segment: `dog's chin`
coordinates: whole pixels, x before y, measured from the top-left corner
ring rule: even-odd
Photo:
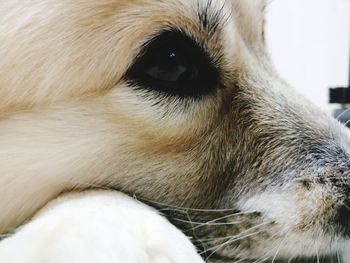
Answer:
[[[202,255],[207,259],[215,259],[223,261],[233,259],[237,261],[246,260],[249,262],[263,262],[267,261],[278,262],[293,262],[292,259],[302,258],[304,262],[330,262],[337,261],[339,256],[346,246],[349,234],[348,227],[344,227],[343,222],[337,222],[334,217],[330,218],[321,213],[313,221],[304,217],[305,211],[299,211],[291,205],[285,206],[280,211],[277,205],[266,210],[262,204],[265,200],[262,195],[259,199],[250,200],[254,203],[246,202],[245,208],[239,210],[240,216],[235,216],[226,219],[227,226],[225,230],[222,225],[212,226],[210,237],[200,238],[201,243],[196,244],[203,249]],[[233,225],[228,225],[230,221]],[[256,210],[252,209],[257,206]]]
[[[274,262],[278,259],[282,262],[294,262],[293,260],[303,258],[302,262],[340,262],[340,256],[345,248],[349,246],[350,227],[349,219],[350,213],[347,196],[340,193],[336,199],[324,185],[314,185],[312,189],[307,192],[298,185],[293,184],[280,190],[269,190],[262,194],[251,197],[240,204],[240,210],[245,211],[258,211],[261,216],[260,219],[262,223],[266,222],[271,224],[265,225],[265,235],[260,239],[253,240],[247,250],[247,255],[254,255],[254,257],[260,259],[265,258]]]
[[[307,205],[315,204],[306,202],[300,203],[290,196],[291,192],[285,191],[284,194],[280,192],[276,193],[270,192],[249,198],[238,204],[236,210],[215,210],[185,209],[166,207],[156,207],[166,215],[170,221],[179,228],[187,235],[192,237],[192,241],[201,252],[201,256],[209,262],[263,262],[267,261],[280,262],[295,262],[289,260],[302,258],[304,262],[314,262],[318,259],[322,262],[338,262],[337,258],[346,245],[349,233],[347,227],[342,225],[343,221],[333,215],[342,210],[336,209],[327,213],[323,210],[317,209],[312,205],[312,209],[308,209]]]
[[[266,258],[266,260],[287,259],[287,263],[291,258],[313,258],[314,263],[316,258],[322,258],[339,254],[345,247],[350,234],[350,230],[348,218],[350,213],[347,205],[346,198],[341,202],[343,196],[339,195],[337,200],[331,196],[324,186],[315,185],[313,189],[307,191],[296,184],[279,190],[267,190],[262,193],[251,196],[246,199],[242,198],[241,202],[237,205],[242,214],[254,211],[259,217],[251,221],[251,225],[247,225],[232,242],[228,240],[225,247],[218,253],[221,257],[238,256],[239,259],[248,259],[253,260]]]
[[[209,210],[189,210],[183,211],[181,210],[173,211],[168,215],[169,219],[187,235],[192,236],[192,241],[198,248],[202,257],[209,262],[255,262],[263,262],[271,260],[275,262],[289,262],[290,259],[303,258],[303,262],[314,262],[318,258],[331,258],[339,253],[345,245],[345,239],[340,235],[333,233],[326,233],[320,226],[320,224],[316,224],[307,231],[300,231],[297,224],[286,224],[278,220],[278,218],[271,218],[263,211],[241,210],[237,211],[220,211],[220,213]],[[167,213],[171,210],[165,209],[160,210]]]
[[[273,242],[270,240],[266,240],[263,248],[257,251],[257,255],[254,257],[259,258],[265,257],[268,259],[282,259],[287,260],[287,262],[293,258],[302,258],[306,260],[308,259],[315,263],[315,259],[328,258],[333,257],[337,255],[342,251],[346,244],[345,240],[343,238],[330,235],[322,235],[321,232],[318,236],[316,233],[308,232],[310,233],[301,233],[289,231],[282,234]],[[269,242],[272,244],[265,244]]]
[[[244,235],[240,235],[232,240],[226,238],[225,242],[218,241],[210,244],[213,249],[205,251],[204,258],[209,259],[213,261],[224,262],[231,260],[247,262],[279,262],[289,263],[296,259],[302,259],[302,262],[338,262],[341,253],[346,247],[347,243],[344,237],[337,235],[337,233],[331,234],[326,234],[316,227],[310,231],[301,233],[297,230],[285,225],[279,224],[262,216],[260,223],[252,230],[247,229],[243,231]]]

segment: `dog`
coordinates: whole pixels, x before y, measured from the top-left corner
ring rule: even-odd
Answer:
[[[265,46],[264,27],[264,11],[267,3],[262,0],[83,0],[9,0],[0,2],[0,187],[0,232],[3,236],[0,245],[0,262],[175,262],[259,262],[283,259],[299,263],[298,258],[320,258],[335,255],[340,261],[340,254],[347,246],[349,238],[350,136],[346,128],[298,94],[276,73]]]

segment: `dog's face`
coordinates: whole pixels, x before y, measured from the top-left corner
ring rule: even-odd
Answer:
[[[264,45],[264,0],[177,0],[169,1],[147,0],[26,1],[14,0],[0,5],[4,13],[0,21],[0,94],[2,98],[1,147],[3,183],[10,189],[2,193],[2,200],[12,200],[11,206],[0,204],[8,213],[0,218],[2,231],[21,222],[51,198],[63,191],[75,188],[104,187],[120,190],[136,196],[157,207],[169,217],[172,222],[184,230],[209,259],[256,259],[307,256],[335,253],[350,235],[349,214],[349,134],[343,127],[296,94],[275,72]]]

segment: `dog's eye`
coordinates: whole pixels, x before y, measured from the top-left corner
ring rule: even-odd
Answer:
[[[183,97],[191,96],[196,97],[202,96],[210,93],[218,87],[219,77],[218,71],[213,64],[210,58],[203,49],[192,39],[180,32],[165,32],[151,41],[144,49],[144,50],[130,69],[127,74],[128,81],[135,83],[138,88],[153,90]]]

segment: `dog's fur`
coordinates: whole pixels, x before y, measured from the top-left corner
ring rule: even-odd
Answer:
[[[164,213],[172,223],[189,235],[204,258],[215,259],[255,260],[269,258],[330,255],[339,251],[350,235],[348,221],[350,155],[348,130],[294,92],[275,72],[265,48],[263,27],[265,2],[261,0],[47,0],[9,0],[0,2],[0,188],[0,232],[7,235],[28,220],[50,201],[65,193],[93,189],[105,189],[105,191],[69,195],[51,204],[12,236],[0,242],[0,262],[98,262],[137,262],[202,262],[197,253],[182,233],[148,207],[112,191],[117,190],[134,196]],[[175,96],[135,87],[128,78],[128,73],[147,43],[166,30],[178,30],[195,41],[214,61],[220,73],[220,87],[210,94],[196,98]],[[42,248],[46,243],[53,244],[48,250]],[[63,240],[72,240],[70,249]]]

